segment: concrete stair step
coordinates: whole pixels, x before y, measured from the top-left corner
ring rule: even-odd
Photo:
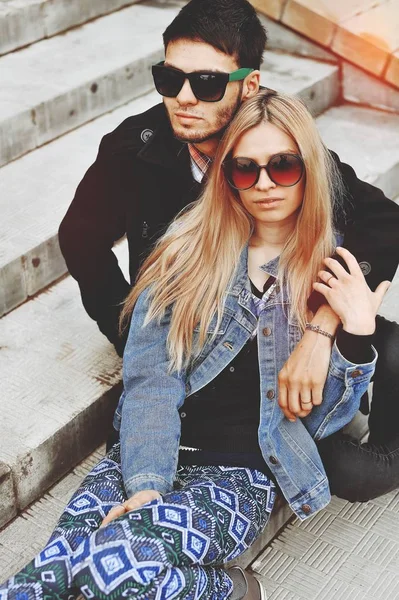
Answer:
[[[105,445],[101,445],[91,454],[79,463],[75,468],[62,478],[41,497],[27,508],[15,519],[0,531],[0,581],[6,580],[27,564],[46,544],[65,506],[91,468],[105,456]]]
[[[105,455],[105,447],[103,444],[47,491],[43,496],[28,507],[15,519],[0,531],[0,581],[9,578],[28,563],[46,544],[65,506],[84,478],[90,470]],[[259,554],[292,517],[292,514],[286,503],[278,502],[275,507],[267,528],[253,546],[235,563],[245,567]]]
[[[148,91],[152,86],[150,65],[163,58],[162,32],[178,12],[178,6],[166,4],[141,3],[111,14],[63,34],[39,42],[17,52],[0,57],[0,79],[4,84],[0,91],[0,166],[111,110]]]
[[[0,4],[0,55],[8,53],[22,47],[52,36],[98,17],[115,11],[139,1],[140,0],[3,0]]]
[[[0,235],[0,316],[8,312],[61,276],[67,271],[59,250],[57,234],[58,226],[72,199],[76,188],[85,171],[94,160],[101,137],[114,128],[126,117],[140,113],[159,101],[160,97],[154,92],[137,99],[69,133],[1,168],[0,187],[0,212],[3,226]],[[297,57],[267,52],[261,78],[263,84],[273,88],[300,95],[308,104],[314,114],[319,114],[335,102],[338,85],[338,71],[335,66]]]
[[[69,276],[0,320],[0,378],[2,382],[0,409],[2,416],[2,433],[0,443],[0,527],[41,495],[56,481],[105,440],[111,425],[113,413],[120,394],[119,388],[121,361],[112,347],[84,311],[75,281]],[[124,241],[115,248],[122,269],[127,270],[127,245]]]
[[[156,92],[138,98],[126,105],[81,127],[5,166],[0,171],[0,213],[2,217],[2,228],[0,232],[0,316],[8,312],[66,273],[66,266],[58,245],[58,227],[73,197],[77,186],[85,171],[94,160],[102,136],[113,129],[128,116],[145,111],[160,99]]]
[[[368,182],[382,189],[388,198],[395,198],[399,193],[399,146],[397,142],[399,133],[399,115],[351,105],[342,105],[329,109],[316,120],[321,134],[328,147],[337,152],[343,162],[350,164],[355,170],[359,178]]]
[[[336,65],[283,53],[278,51],[266,51],[264,55],[264,61],[261,68],[261,84],[272,89],[299,96],[306,104],[314,116],[318,116],[328,108],[337,102],[339,93],[339,70]]]
[[[341,92],[343,101],[388,111],[399,113],[399,88],[393,86],[381,77],[377,77],[348,61],[350,57],[339,57],[331,51],[321,46],[279,22],[259,12],[258,15],[268,33],[268,39],[267,48],[273,50],[280,50],[286,53],[303,56],[338,64],[341,71]]]
[[[317,0],[291,0],[287,2],[280,0],[271,2],[267,0],[250,0],[254,7],[261,13],[276,21],[280,25],[290,29],[325,49],[334,53],[339,57],[351,62],[397,89],[399,88],[399,37],[398,30],[399,16],[397,0],[337,0],[333,2],[321,2]]]

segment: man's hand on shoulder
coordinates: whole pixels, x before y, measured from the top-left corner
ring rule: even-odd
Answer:
[[[278,375],[279,399],[279,404],[286,418],[294,422],[297,417],[305,417],[310,413],[314,405],[320,405],[322,401],[322,395],[329,367],[332,345],[330,339],[311,330],[307,330]],[[320,327],[320,329],[334,335],[339,324],[340,320],[329,305],[322,305],[315,315],[311,323]]]

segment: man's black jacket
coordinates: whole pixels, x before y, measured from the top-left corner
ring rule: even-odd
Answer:
[[[118,335],[118,320],[122,303],[130,289],[130,285],[123,276],[112,248],[116,241],[127,234],[130,261],[129,265],[130,279],[134,282],[139,265],[156,240],[179,210],[198,197],[202,185],[193,180],[187,146],[174,139],[163,104],[159,104],[145,112],[127,119],[102,139],[96,160],[86,173],[62,222],[59,231],[60,246],[71,274],[78,282],[86,311],[121,354],[125,343]],[[399,207],[376,188],[359,180],[350,166],[341,163],[337,155],[332,153],[341,171],[348,194],[346,200],[346,225],[340,224],[345,234],[344,244],[370,271],[366,278],[372,290],[383,280],[392,279],[398,263],[399,253]]]

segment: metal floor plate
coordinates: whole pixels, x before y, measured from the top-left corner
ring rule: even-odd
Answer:
[[[328,507],[302,523],[298,518],[286,527],[252,564],[252,569],[262,575],[268,600],[399,600],[399,490],[367,503],[351,503],[334,497]]]

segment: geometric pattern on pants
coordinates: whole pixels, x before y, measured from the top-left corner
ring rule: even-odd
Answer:
[[[88,599],[113,600],[127,599],[146,600],[221,600],[229,597],[233,583],[220,565],[242,554],[254,541],[268,521],[275,500],[275,484],[259,471],[245,468],[213,466],[180,466],[177,471],[174,490],[138,509],[125,514],[102,528],[98,528],[109,510],[126,499],[120,467],[120,451],[118,443],[89,473],[65,509],[45,549],[19,573],[0,586],[0,600],[44,600],[48,598],[71,600],[81,593]]]

